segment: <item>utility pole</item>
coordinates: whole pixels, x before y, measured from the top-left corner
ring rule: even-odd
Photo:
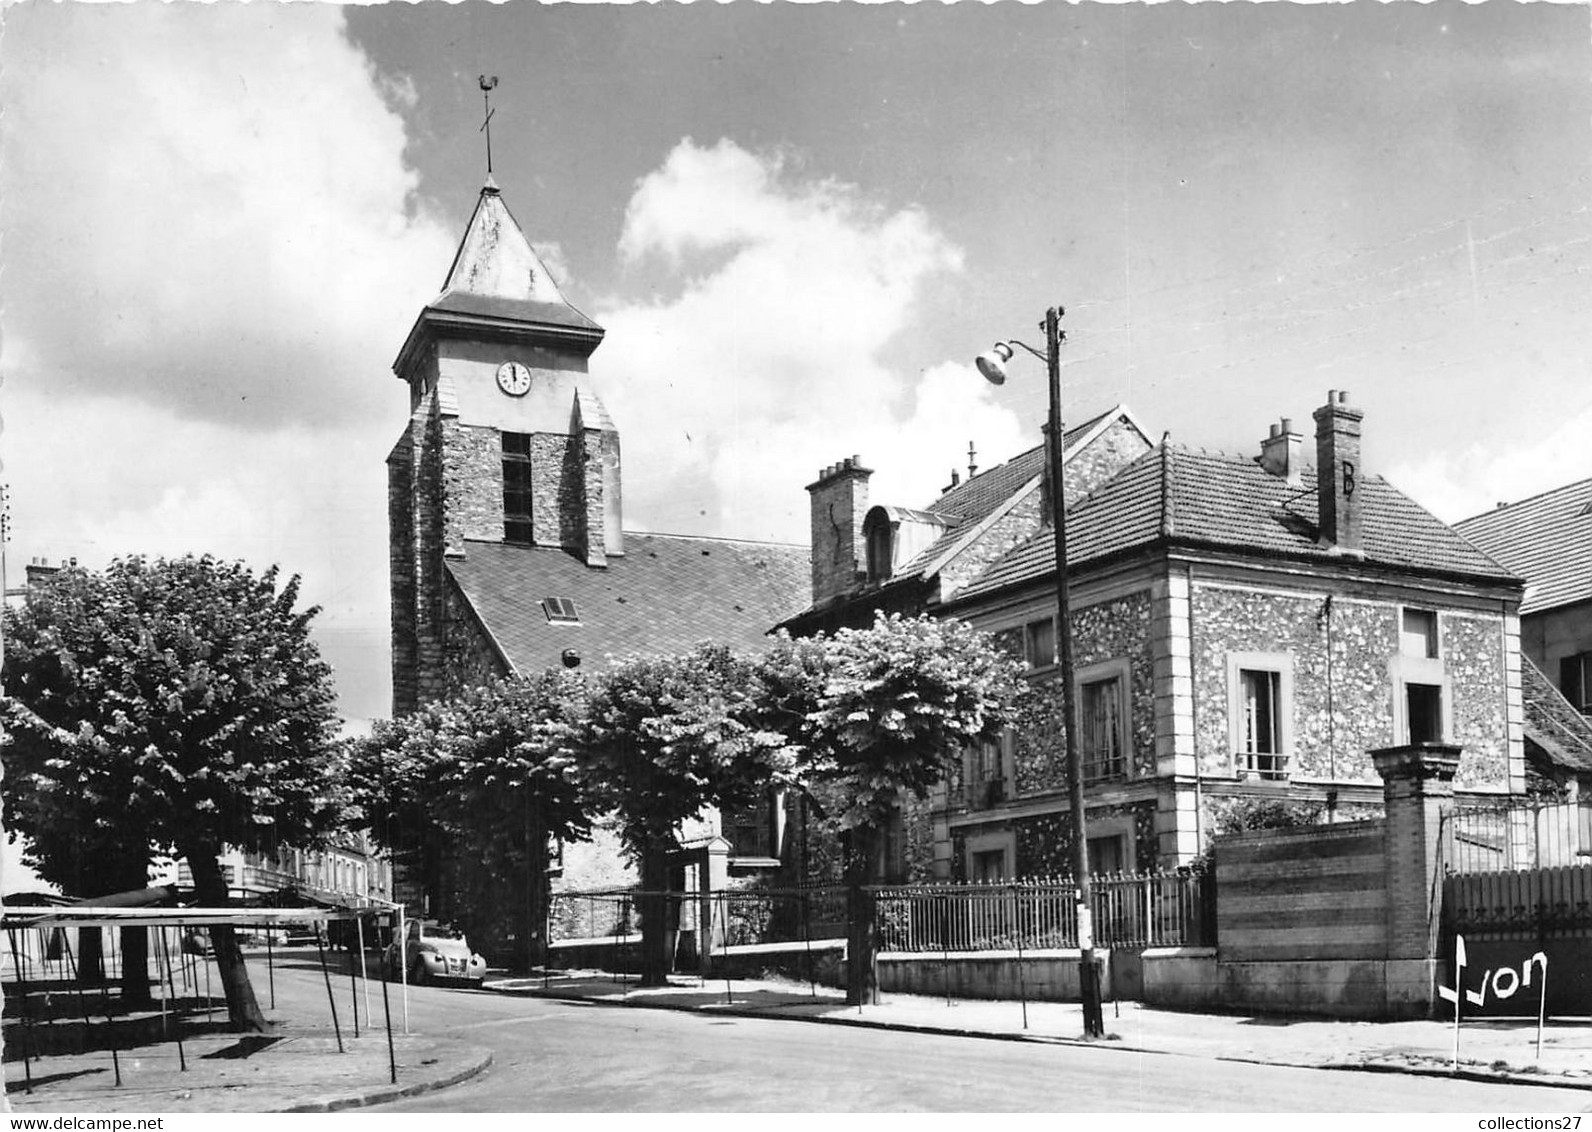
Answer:
[[[1079,729],[1066,534],[1066,498],[1064,476],[1064,437],[1061,420],[1060,347],[1064,337],[1059,325],[1062,308],[1048,308],[1044,322],[1049,393],[1047,436],[1051,486],[1050,493],[1055,554],[1058,658],[1062,688],[1064,746],[1073,834],[1072,864],[1077,894],[1077,929],[1080,954],[1080,984],[1085,1038],[1101,1038],[1104,1034],[1101,988],[1095,963],[1092,933],[1092,889],[1089,866],[1082,758],[1078,742]]]
[[[1018,340],[997,343],[991,352],[980,355],[975,363],[981,374],[994,385],[1005,383],[1005,366],[1018,346],[1047,364],[1049,406],[1046,433],[1051,521],[1054,535],[1057,617],[1056,630],[1059,676],[1062,686],[1064,752],[1073,835],[1072,868],[1076,889],[1076,917],[1080,964],[1080,995],[1083,1007],[1084,1038],[1104,1037],[1100,979],[1094,960],[1092,921],[1092,889],[1089,864],[1083,766],[1078,741],[1079,732],[1066,534],[1066,497],[1064,477],[1064,437],[1061,421],[1060,347],[1065,337],[1059,324],[1064,311],[1058,306],[1047,309],[1043,329],[1047,340],[1044,352]]]

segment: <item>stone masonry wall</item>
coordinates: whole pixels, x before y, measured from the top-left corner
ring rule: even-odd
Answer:
[[[1505,787],[1508,782],[1508,765],[1503,644],[1503,625],[1501,616],[1455,612],[1439,614],[1439,632],[1452,698],[1450,742],[1464,748],[1454,785],[1460,788]]]
[[[1122,468],[1149,450],[1151,446],[1138,430],[1119,418],[1088,446],[1071,457],[1064,472],[1068,506],[1073,506],[1116,474]]]
[[[1197,754],[1203,775],[1231,778],[1235,773],[1229,730],[1228,653],[1236,651],[1284,652],[1292,657],[1293,687],[1294,777],[1377,781],[1367,751],[1401,742],[1394,734],[1393,682],[1388,665],[1399,649],[1399,604],[1335,598],[1329,610],[1325,596],[1231,589],[1196,583],[1191,597]],[[1448,679],[1453,741],[1466,747],[1460,770],[1461,783],[1505,785],[1507,743],[1504,720],[1501,617],[1439,612],[1443,667]]]
[[[1043,492],[1034,489],[991,526],[976,542],[961,553],[940,574],[940,590],[942,599],[946,599],[976,578],[992,563],[1039,530],[1042,523],[1041,507]]]
[[[1070,813],[1058,811],[993,821],[975,826],[958,827],[952,831],[951,879],[963,882],[967,880],[967,840],[969,836],[1012,832],[1015,844],[1014,877],[1022,881],[1072,875],[1072,821]],[[1158,867],[1160,848],[1156,824],[1157,802],[1150,799],[1131,803],[1086,807],[1091,830],[1113,819],[1130,817],[1135,871],[1147,871]]]
[[[567,547],[584,549],[583,450],[576,440],[565,434],[536,433],[530,437],[533,497],[533,536],[537,545]]]
[[[441,425],[443,444],[443,470],[447,503],[445,536],[448,553],[462,553],[464,538],[499,541],[503,538],[502,445],[500,433],[496,429],[460,424],[456,418],[443,418]]]
[[[415,704],[428,702],[443,696],[442,577],[444,492],[442,448],[443,425],[434,390],[423,399],[415,420],[412,434],[419,437],[413,492],[415,602],[413,606],[416,644],[414,690]]]
[[[1080,670],[1098,663],[1125,659],[1130,664],[1128,699],[1131,776],[1142,777],[1155,775],[1155,711],[1150,631],[1151,604],[1148,590],[1087,606],[1072,607],[1075,668]],[[1014,754],[1016,795],[1020,796],[1066,791],[1066,770],[1061,738],[1062,693],[1056,668],[1034,676],[1034,692],[1019,724]],[[997,645],[1012,655],[1022,655],[1022,630],[1014,628],[994,634]]]
[[[389,572],[393,691],[392,711],[395,716],[412,710],[415,705],[416,655],[415,614],[416,589],[414,531],[414,450],[407,431],[388,458]]]
[[[578,458],[578,467],[570,471],[579,478],[580,498],[579,530],[574,545],[589,564],[605,563],[604,484],[603,466],[604,434],[596,429],[588,429],[580,436],[572,439],[569,449],[572,459]]]
[[[507,668],[488,639],[457,588],[450,583],[445,592],[445,624],[444,647],[446,670],[446,695],[453,696],[467,689],[481,686],[507,674]]]

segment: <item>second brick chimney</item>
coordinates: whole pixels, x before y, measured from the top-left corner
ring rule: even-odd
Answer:
[[[1363,480],[1360,465],[1362,411],[1348,405],[1348,392],[1329,391],[1327,404],[1315,411],[1319,532],[1323,544],[1351,553],[1363,553],[1361,542],[1361,502],[1359,494]]]
[[[816,481],[807,487],[811,500],[812,603],[818,605],[850,591],[858,582],[865,554],[862,527],[868,508],[868,482],[873,470],[861,466],[859,457],[853,456],[823,469]]]
[[[1269,436],[1262,441],[1259,463],[1267,472],[1283,479],[1292,486],[1300,486],[1302,482],[1302,434],[1294,431],[1290,418],[1282,418],[1280,425],[1271,425]]]

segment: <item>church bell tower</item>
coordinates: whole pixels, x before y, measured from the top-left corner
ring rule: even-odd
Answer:
[[[564,550],[591,569],[603,569],[611,557],[623,554],[619,435],[588,377],[588,359],[603,339],[604,329],[568,302],[506,206],[499,189],[488,176],[440,293],[421,310],[392,368],[409,389],[409,422],[387,460],[395,717],[455,690],[454,663],[448,652],[449,596],[447,562],[468,557],[472,542]]]

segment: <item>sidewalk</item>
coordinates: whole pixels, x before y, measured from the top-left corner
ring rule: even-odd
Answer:
[[[320,1112],[366,1106],[449,1086],[477,1075],[491,1063],[490,1051],[462,1043],[394,1033],[398,1083],[394,1085],[385,1030],[363,1029],[360,1038],[344,1033],[341,1055],[332,1028],[295,1027],[268,1035],[209,1034],[184,1040],[185,1072],[174,1041],[120,1051],[121,1087],[114,1087],[114,1065],[109,1051],[40,1058],[31,1062],[33,1093],[25,1092],[23,1063],[6,1062],[7,1102],[13,1112],[139,1113]]]
[[[642,989],[603,972],[564,972],[550,978],[489,980],[486,988],[506,993],[581,1000],[623,1006],[790,1019],[810,1022],[949,1033],[994,1039],[1081,1044],[1082,1016],[1079,1004],[1030,1002],[1025,1009],[1021,1002],[956,999],[889,993],[876,1005],[848,1008],[835,988],[774,980],[704,981],[677,975],[669,987]],[[1449,1076],[1454,1072],[1454,1028],[1451,1022],[1419,1021],[1386,1023],[1187,1013],[1109,1001],[1104,1008],[1107,1048],[1314,1068],[1352,1068]],[[1536,1021],[1481,1020],[1461,1023],[1458,1073],[1464,1077],[1592,1089],[1592,1021],[1549,1022],[1544,1028],[1539,1059]]]
[[[109,1051],[35,1059],[31,1065],[33,1092],[24,1092],[22,1063],[6,1063],[7,1101],[14,1112],[270,1112],[325,1111],[370,1105],[459,1083],[483,1071],[492,1062],[489,1050],[447,1039],[394,1034],[398,1084],[392,1084],[385,1030],[365,1028],[357,1040],[345,1031],[340,1055],[331,1027],[293,1026],[267,1036],[208,1034],[185,1039],[186,1072],[171,1041],[121,1052],[122,1085],[115,1088]],[[585,1001],[617,1007],[668,1009],[1062,1044],[1081,1043],[1081,1010],[1077,1004],[1028,1003],[1012,1002],[887,994],[878,1006],[848,1007],[834,988],[774,980],[706,981],[677,976],[670,987],[642,990],[602,972],[565,972],[545,978],[488,980],[487,989],[502,994]],[[1183,1013],[1127,1003],[1105,1005],[1106,1048],[1314,1068],[1352,1068],[1451,1076],[1454,1028],[1443,1022],[1378,1023]],[[1534,1021],[1475,1021],[1461,1027],[1459,1072],[1464,1077],[1592,1089],[1592,1022],[1549,1023],[1538,1059]]]

